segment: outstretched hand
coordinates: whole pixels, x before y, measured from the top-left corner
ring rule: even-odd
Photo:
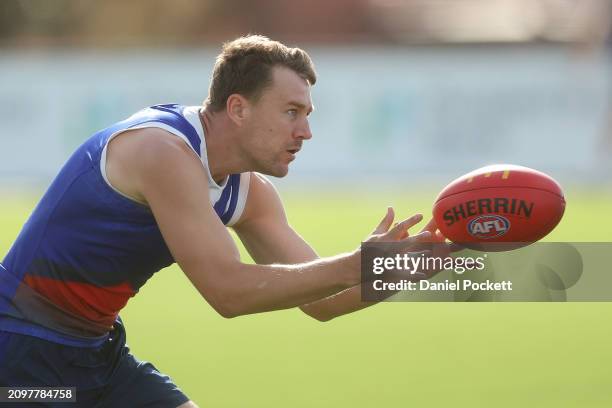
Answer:
[[[422,214],[416,214],[394,225],[393,223],[395,215],[392,207],[388,207],[387,212],[379,224],[368,238],[363,242],[374,243],[394,243],[400,245],[394,245],[394,249],[401,252],[406,253],[424,254],[425,256],[438,257],[445,257],[458,249],[452,244],[447,243],[445,238],[439,230],[433,218],[416,234],[411,236],[409,229],[413,227],[420,222],[423,218]],[[422,270],[417,272],[416,277],[423,279],[427,279],[440,270]]]
[[[405,243],[407,247],[413,245],[420,243],[443,242],[444,238],[437,229],[434,219],[430,220],[426,226],[416,235],[410,236],[409,229],[419,223],[423,218],[422,214],[416,214],[400,222],[393,225],[395,215],[392,207],[388,207],[387,212],[379,224],[368,238],[363,242],[394,242]]]

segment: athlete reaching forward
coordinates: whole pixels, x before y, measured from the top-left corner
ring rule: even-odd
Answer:
[[[37,206],[0,267],[0,386],[76,386],[78,406],[139,407],[196,406],[167,378],[150,364],[137,361],[125,344],[125,330],[117,313],[154,273],[176,261],[209,305],[225,317],[296,307],[322,321],[369,306],[360,299],[360,251],[319,259],[313,249],[289,226],[278,193],[262,174],[283,177],[305,141],[312,137],[307,118],[313,109],[309,89],[317,81],[311,60],[305,52],[259,36],[246,36],[226,44],[216,61],[208,97],[203,106],[158,105],[146,109],[93,135],[72,155]],[[417,215],[392,227],[394,211],[390,210],[367,241],[403,241],[407,251],[430,238],[436,227],[431,223],[424,232],[407,238],[407,230],[422,219]],[[258,265],[242,263],[235,245],[225,227],[232,226]]]

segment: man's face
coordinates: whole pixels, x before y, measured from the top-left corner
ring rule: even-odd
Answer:
[[[303,141],[312,138],[307,115],[313,110],[310,93],[310,84],[293,71],[284,67],[275,67],[272,71],[272,84],[264,90],[258,101],[250,103],[249,116],[247,123],[244,145],[244,154],[248,157],[254,171],[273,176],[282,177],[288,173],[288,166],[302,146]]]

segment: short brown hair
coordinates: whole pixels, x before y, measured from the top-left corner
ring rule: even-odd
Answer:
[[[240,94],[251,100],[258,100],[263,90],[271,84],[272,78],[271,72],[273,67],[278,66],[289,68],[308,81],[313,86],[316,81],[316,75],[312,61],[306,52],[301,49],[288,47],[281,43],[260,35],[248,35],[224,44],[222,51],[218,56],[213,70],[208,98],[204,101],[204,105],[213,112],[224,110],[229,96],[235,93]]]

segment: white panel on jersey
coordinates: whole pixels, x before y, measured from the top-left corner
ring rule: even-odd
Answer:
[[[183,114],[185,118],[195,129],[201,142],[199,152],[194,149],[186,135],[174,128],[164,123],[158,122],[149,122],[127,129],[121,130],[111,135],[103,149],[100,162],[100,168],[102,176],[106,183],[116,192],[126,198],[139,204],[144,204],[126,195],[113,186],[108,179],[106,172],[106,160],[108,143],[115,137],[120,134],[129,130],[148,128],[159,128],[167,131],[181,138],[200,159],[208,177],[209,191],[209,199],[212,206],[220,199],[223,190],[228,183],[229,177],[226,177],[221,184],[217,184],[212,177],[209,167],[204,130],[200,121],[199,112],[200,107],[196,106],[191,106],[184,109]],[[227,225],[231,227],[241,216],[245,206],[249,187],[250,177],[250,173],[243,173],[240,178],[238,199],[234,213]],[[227,210],[230,200],[228,200],[225,210]]]

